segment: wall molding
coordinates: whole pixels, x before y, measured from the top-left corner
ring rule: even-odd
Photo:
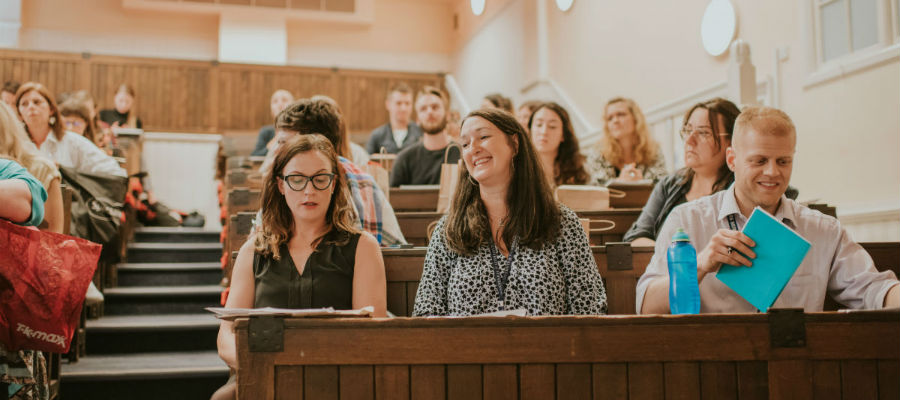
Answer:
[[[841,208],[837,208],[838,214],[838,219],[844,224],[859,224],[877,222],[900,222],[900,207],[894,206],[883,206],[881,207],[874,207],[851,209],[845,212],[841,212]]]
[[[143,137],[144,141],[165,142],[181,142],[204,143],[217,143],[222,139],[222,135],[218,134],[177,133],[175,132],[144,132]]]

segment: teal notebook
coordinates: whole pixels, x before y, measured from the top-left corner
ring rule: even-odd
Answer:
[[[717,274],[717,278],[761,311],[765,312],[771,307],[803,260],[811,246],[809,242],[765,211],[757,206],[752,213],[742,232],[757,244],[753,249],[757,257],[751,260],[753,267],[722,265]]]

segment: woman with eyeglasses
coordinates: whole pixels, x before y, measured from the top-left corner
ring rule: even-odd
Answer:
[[[286,143],[278,150],[271,171],[266,175],[262,197],[262,225],[240,249],[233,271],[226,308],[253,308],[268,307],[302,309],[330,307],[345,310],[373,306],[375,316],[381,317],[386,315],[386,284],[383,260],[378,243],[371,235],[354,228],[352,206],[348,201],[347,184],[335,150],[330,141],[320,134],[300,135]],[[222,320],[218,338],[219,355],[231,368],[237,369],[235,339],[232,322]],[[229,382],[213,398],[230,398],[234,390],[233,382]]]
[[[604,109],[604,130],[601,139],[587,157],[587,167],[592,175],[592,180],[595,184],[605,186],[615,181],[633,182],[647,179],[656,181],[667,173],[664,157],[657,142],[651,136],[644,116],[641,110],[632,99],[617,97],[608,101]]]
[[[623,240],[635,246],[653,246],[658,233],[671,210],[678,205],[728,188],[734,180],[733,172],[726,166],[725,157],[726,149],[730,146],[734,123],[741,110],[731,102],[720,97],[705,102],[696,104],[686,112],[680,136],[684,142],[684,153],[685,167],[678,171],[661,179],[655,186],[638,219],[624,236]]]
[[[528,315],[605,314],[607,306],[605,290],[584,231],[576,214],[554,200],[550,184],[543,171],[534,146],[523,128],[511,113],[493,109],[482,109],[471,112],[462,122],[460,137],[464,167],[461,171],[449,214],[439,221],[431,237],[413,312],[414,316],[465,316],[508,310],[524,309]]]

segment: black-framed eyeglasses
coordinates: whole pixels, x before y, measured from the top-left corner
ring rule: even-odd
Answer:
[[[312,176],[308,176],[300,174],[285,175],[282,178],[293,191],[303,191],[309,182],[312,182],[314,188],[320,191],[325,190],[329,187],[334,179],[335,174],[331,173],[320,173]]]
[[[712,141],[713,137],[718,135],[709,129],[697,128],[693,129],[688,127],[684,127],[679,132],[680,136],[683,141],[687,141],[691,134],[695,134],[699,141],[708,142]],[[717,136],[729,136],[725,133],[721,133]]]

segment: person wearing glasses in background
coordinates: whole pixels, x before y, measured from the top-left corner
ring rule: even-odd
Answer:
[[[684,122],[680,135],[684,143],[684,153],[685,167],[673,174],[663,177],[655,186],[639,217],[623,237],[624,241],[631,242],[632,246],[653,246],[667,216],[678,205],[727,189],[734,182],[734,175],[725,162],[726,149],[730,146],[735,121],[740,113],[739,108],[731,102],[722,98],[715,98],[695,105],[685,113]],[[789,186],[785,195],[791,199],[796,199],[798,191]]]
[[[383,260],[378,243],[373,236],[354,227],[354,217],[345,176],[332,143],[322,135],[306,134],[291,138],[276,154],[272,169],[266,176],[262,196],[262,225],[241,248],[235,263],[226,308],[254,308],[269,307],[299,309],[331,307],[340,310],[374,306],[374,317],[386,316],[386,281]],[[235,338],[231,321],[221,321],[217,347],[221,358],[233,369],[237,369]],[[215,394],[213,398],[234,398],[235,385],[233,379]]]

